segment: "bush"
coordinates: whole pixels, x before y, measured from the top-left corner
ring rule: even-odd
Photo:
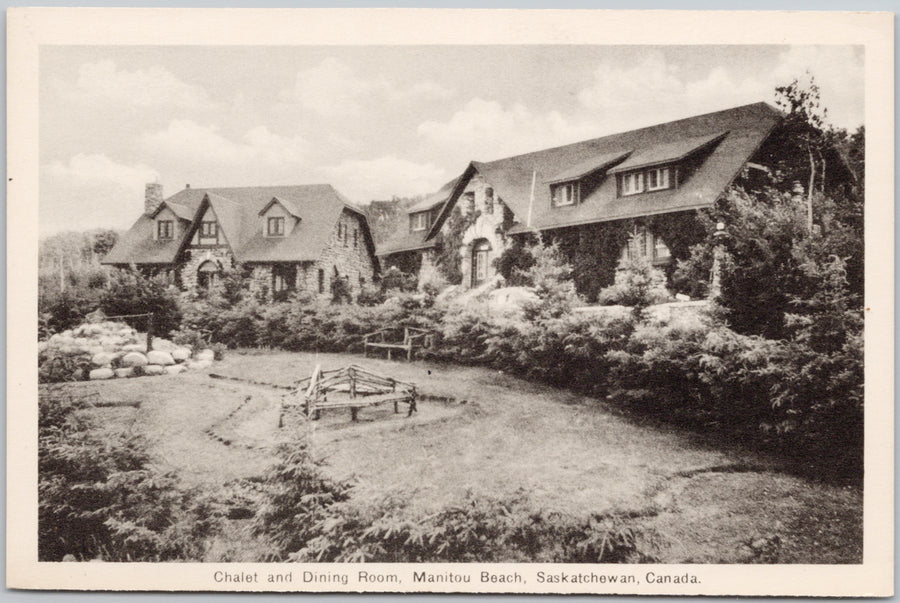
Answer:
[[[638,313],[649,306],[669,301],[671,297],[666,287],[666,277],[664,272],[654,267],[647,258],[638,258],[622,261],[616,274],[614,284],[600,291],[598,301],[604,305],[621,305],[633,307]]]
[[[151,467],[142,439],[126,434],[106,435],[101,439],[91,434],[90,425],[81,412],[85,405],[82,401],[59,394],[51,395],[45,392],[39,399],[39,526],[38,555],[40,561],[59,561],[69,555],[79,560],[136,561],[201,560],[204,553],[204,541],[218,528],[218,517],[211,512],[209,505],[189,491],[181,490],[175,474],[161,473]]]
[[[359,504],[350,498],[352,490],[350,484],[328,479],[301,444],[280,448],[280,462],[271,469],[263,485],[263,501],[254,519],[254,532],[269,539],[273,547],[272,559],[311,562],[474,562],[529,561],[585,563],[646,561],[651,558],[639,551],[637,535],[631,529],[621,527],[615,517],[597,515],[582,519],[531,509],[522,495],[507,500],[481,499],[470,496],[459,504],[449,506],[424,519],[414,520],[405,517],[406,499],[399,496],[386,498],[378,504]]]
[[[100,308],[108,316],[124,316],[136,314],[153,313],[153,323],[154,335],[164,337],[179,327],[181,317],[177,291],[172,283],[164,276],[146,277],[135,270],[119,270],[115,275],[109,288],[100,299]],[[124,320],[133,327],[143,330],[147,330],[147,318],[129,318]]]

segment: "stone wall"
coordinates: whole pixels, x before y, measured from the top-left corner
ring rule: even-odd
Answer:
[[[198,269],[204,262],[209,260],[218,262],[221,266],[223,274],[231,271],[234,266],[233,257],[230,251],[227,247],[221,247],[219,248],[190,248],[185,252],[186,258],[180,269],[180,277],[182,286],[187,290],[195,290],[197,285]]]
[[[331,283],[336,271],[339,276],[348,278],[351,294],[355,297],[361,291],[361,279],[370,284],[375,276],[373,259],[366,244],[363,232],[363,217],[344,209],[338,222],[334,225],[329,239],[318,260],[305,272],[306,289],[317,294],[323,299],[331,299]],[[323,293],[318,293],[318,272],[321,268],[324,272]],[[356,245],[354,245],[354,232],[356,232]]]
[[[494,190],[492,207],[485,192],[492,186],[477,173],[471,180],[457,203],[464,213],[468,213],[471,209],[465,197],[465,193],[474,193],[474,210],[480,213],[474,224],[463,233],[460,255],[463,289],[471,288],[472,278],[472,252],[475,242],[485,238],[490,245],[487,269],[487,281],[495,276],[496,270],[493,264],[494,260],[500,256],[508,245],[507,237],[503,234],[504,208],[502,201]]]

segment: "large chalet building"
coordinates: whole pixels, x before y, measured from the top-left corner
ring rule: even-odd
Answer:
[[[494,260],[519,236],[539,232],[552,240],[559,233],[578,228],[581,237],[590,237],[596,225],[628,221],[629,233],[614,258],[645,256],[660,266],[673,261],[668,241],[651,227],[651,222],[711,206],[736,179],[749,170],[767,170],[757,155],[782,120],[783,114],[766,103],[758,103],[489,162],[471,161],[460,176],[408,210],[408,219],[400,230],[378,247],[378,254],[385,266],[396,266],[403,270],[418,270],[421,276],[433,267],[439,233],[446,232],[453,211],[469,217],[460,241],[459,256],[463,288],[475,288],[495,276]]]
[[[355,296],[364,284],[376,278],[378,266],[373,239],[364,214],[345,199],[329,184],[312,185],[199,189],[188,187],[164,199],[161,184],[146,184],[144,212],[103,260],[104,264],[123,267],[131,265],[148,272],[174,272],[184,289],[199,291],[209,288],[227,273],[240,267],[250,280],[251,291],[266,299],[284,299],[291,291],[306,291],[323,298],[331,298],[333,281],[343,278],[350,294]]]

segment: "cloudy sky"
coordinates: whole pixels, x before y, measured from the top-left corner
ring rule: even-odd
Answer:
[[[144,182],[159,180],[167,197],[189,184],[195,187],[238,186],[328,182],[356,202],[432,192],[462,171],[469,160],[490,160],[752,102],[774,100],[774,88],[810,71],[816,77],[832,124],[853,130],[863,123],[863,59],[861,47],[715,46],[648,46],[180,47],[47,47],[41,49],[40,142],[40,225],[42,234],[99,227],[128,228],[142,211]]]

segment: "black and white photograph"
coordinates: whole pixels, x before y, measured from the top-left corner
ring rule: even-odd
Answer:
[[[21,92],[32,139],[19,138],[10,113],[9,405],[10,461],[31,468],[9,491],[11,527],[20,510],[28,528],[9,528],[9,587],[97,589],[122,572],[117,589],[164,590],[714,594],[890,594],[892,579],[893,121],[892,81],[872,96],[872,80],[894,53],[890,15],[832,15],[835,35],[774,36],[767,42],[706,30],[700,12],[672,19],[694,33],[669,41],[644,35],[586,36],[583,25],[605,11],[549,11],[548,36],[519,34],[511,11],[456,11],[445,24],[438,15],[320,11],[232,13],[137,10],[72,15],[99,29],[10,53],[10,66],[31,73]],[[28,24],[65,22],[65,9],[10,14],[11,39]],[[641,22],[666,30],[666,13],[617,15],[638,33]],[[107,15],[144,29],[136,39],[99,22]],[[365,21],[394,23],[367,43]],[[800,567],[834,579],[798,584]],[[721,29],[739,28],[744,16],[725,13]],[[154,42],[160,23],[172,23],[175,32]],[[188,42],[190,26],[213,31]]]

